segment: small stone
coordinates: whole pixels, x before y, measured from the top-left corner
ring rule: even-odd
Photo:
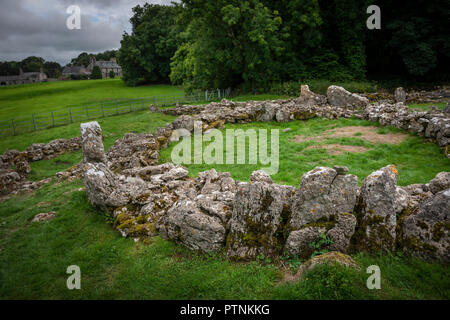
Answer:
[[[285,132],[283,133],[291,131],[293,129],[290,128],[286,128],[281,131],[283,132]]]
[[[343,175],[347,174],[349,170],[348,169],[346,166],[334,166],[333,168],[337,173],[339,175]]]
[[[250,179],[251,182],[258,182],[256,181],[272,184],[273,182],[270,176],[265,171],[261,170],[256,170],[258,171],[255,171],[251,174]]]
[[[51,211],[53,212],[44,213],[40,213],[35,216],[32,220],[32,222],[37,222],[48,221],[54,218],[55,218],[55,212]]]

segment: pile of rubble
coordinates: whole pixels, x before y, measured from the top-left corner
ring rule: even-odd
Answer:
[[[50,181],[50,179],[46,179],[36,182],[29,181],[27,176],[31,173],[30,162],[39,161],[45,159],[50,159],[67,152],[76,151],[81,148],[81,140],[79,136],[71,139],[56,139],[46,144],[42,143],[33,144],[26,149],[25,151],[21,152],[17,150],[6,150],[0,157],[0,190],[5,194],[13,194],[22,191],[33,190],[38,188],[44,184]]]
[[[337,166],[333,168],[319,167],[303,175],[298,188],[273,183],[269,175],[262,171],[253,172],[249,182],[234,181],[228,173],[218,173],[214,169],[199,173],[196,178],[191,178],[186,168],[168,163],[160,165],[147,165],[147,161],[138,161],[135,166],[114,172],[118,162],[109,161],[103,149],[100,126],[95,122],[82,124],[84,182],[89,200],[95,207],[110,211],[115,220],[114,226],[125,236],[136,238],[155,236],[159,234],[164,238],[179,242],[192,249],[208,252],[224,249],[230,258],[241,260],[253,259],[262,254],[267,256],[280,255],[283,251],[305,258],[309,257],[314,249],[309,245],[325,235],[330,239],[327,249],[344,253],[359,250],[374,252],[399,248],[422,257],[450,261],[450,243],[448,235],[450,227],[450,172],[439,173],[429,184],[397,187],[397,170],[391,165],[380,169],[365,178],[359,189],[357,176],[349,174],[346,167]],[[166,135],[145,136],[146,141],[159,141],[168,135],[168,130],[161,129]],[[143,151],[137,148],[137,154]]]
[[[419,91],[415,90],[411,90],[407,91],[401,87],[398,88],[392,93],[385,90],[381,90],[377,92],[364,94],[362,95],[364,96],[372,101],[376,101],[380,103],[385,103],[392,104],[400,102],[411,104],[437,103],[442,102],[448,102],[450,99],[450,86],[442,86],[432,90],[421,90]]]

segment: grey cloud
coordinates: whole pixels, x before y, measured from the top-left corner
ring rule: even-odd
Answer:
[[[123,32],[130,29],[129,19],[131,15],[131,8],[139,4],[145,4],[144,0],[63,0],[2,0],[0,15],[0,60],[20,60],[31,55],[41,56],[48,61],[57,61],[63,65],[82,52],[99,52],[119,48]],[[82,9],[81,22],[81,30],[67,30],[66,25],[67,14],[65,9],[72,4],[78,4]],[[153,3],[168,4],[172,1],[146,1]]]

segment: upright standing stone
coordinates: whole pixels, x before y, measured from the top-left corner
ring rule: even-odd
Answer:
[[[406,101],[406,94],[405,90],[401,87],[397,87],[394,94],[395,100],[395,102],[398,103],[400,102],[405,103]]]
[[[286,242],[285,248],[287,252],[294,255],[298,255],[303,258],[307,258],[312,254],[314,249],[309,244],[320,239],[321,233],[326,235],[334,242],[326,249],[347,252],[350,243],[350,239],[355,232],[356,218],[352,213],[356,202],[358,182],[357,176],[345,173],[349,170],[345,167],[328,168],[324,167],[317,167],[303,175],[300,184],[299,189],[293,197],[291,211],[291,218],[289,222],[289,235]]]
[[[232,217],[230,221],[230,231],[227,240],[227,253],[228,257],[239,260],[253,259],[260,255],[270,256],[279,254],[284,244],[280,242],[283,229],[287,219],[285,215],[290,196],[293,192],[294,188],[286,186],[282,186],[265,182],[258,181],[240,185],[235,196]]]
[[[104,147],[102,141],[102,131],[97,121],[85,123],[81,123],[81,134],[83,157],[83,163],[94,163],[98,162],[102,163],[106,163],[106,156],[104,151]]]
[[[362,185],[359,199],[356,211],[358,218],[358,232],[356,235],[356,249],[374,252],[381,250],[386,250],[390,251],[394,249],[396,238],[396,213],[397,179],[398,173],[394,165],[389,165],[374,172],[364,179]]]

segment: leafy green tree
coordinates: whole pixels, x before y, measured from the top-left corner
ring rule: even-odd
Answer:
[[[371,77],[384,78],[410,78],[414,80],[430,81],[435,80],[450,80],[450,70],[448,62],[450,56],[450,35],[448,31],[450,27],[450,1],[426,0],[411,1],[401,0],[396,1],[380,0],[376,3],[381,9],[381,30],[373,31],[366,31],[366,37],[368,72]]]
[[[109,77],[111,78],[115,78],[115,74],[113,70],[112,69],[109,73]]]
[[[43,65],[44,73],[50,78],[57,78],[61,75],[62,69],[61,65],[59,63],[55,62],[45,62]]]
[[[6,61],[4,62],[0,62],[0,76],[5,76],[18,75],[20,72],[20,63],[15,61]]]
[[[118,59],[123,71],[123,79],[129,85],[135,85],[144,83],[169,82],[170,64],[170,60],[177,49],[179,43],[177,37],[179,30],[179,26],[176,22],[178,14],[183,8],[175,4],[170,6],[146,4],[143,6],[137,6],[133,8],[134,15],[130,20],[132,27],[132,34],[125,33],[121,42],[121,47],[118,53]]]
[[[172,67],[171,80],[175,83],[183,82],[188,89],[195,88],[205,89],[234,86],[242,83],[245,89],[254,91],[263,88],[268,88],[272,79],[276,78],[280,71],[282,66],[279,59],[283,51],[283,45],[278,34],[282,20],[276,11],[272,11],[262,3],[256,0],[245,1],[184,0],[185,12],[190,21],[186,31],[182,34],[184,41],[175,54],[172,60]]]
[[[91,73],[91,79],[102,79],[102,74],[101,70],[99,66],[94,66]]]
[[[21,61],[20,65],[24,72],[39,72],[40,70],[43,66],[45,60],[43,58],[34,56],[31,56]]]

